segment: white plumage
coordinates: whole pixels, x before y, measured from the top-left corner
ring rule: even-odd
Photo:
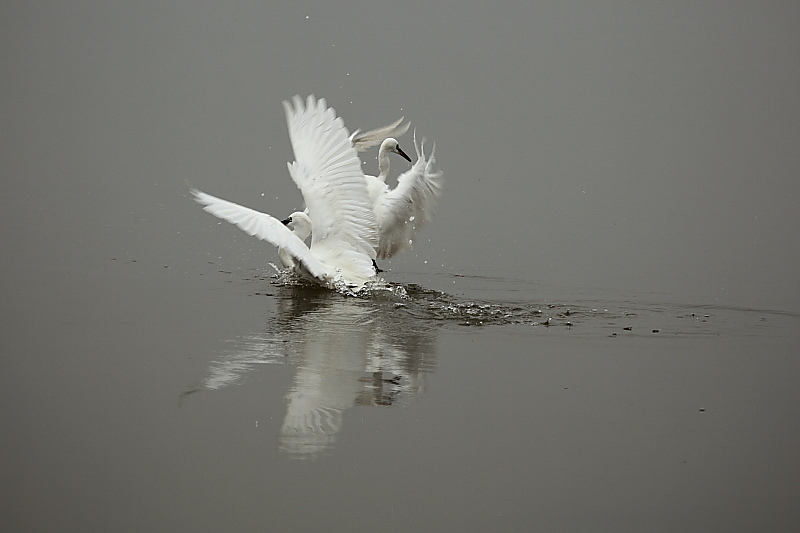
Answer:
[[[436,204],[442,192],[442,172],[435,169],[435,144],[429,159],[424,155],[424,141],[418,145],[415,137],[414,142],[417,159],[412,168],[398,176],[396,188],[390,189],[386,182],[389,170],[389,152],[397,153],[410,161],[409,157],[399,148],[397,141],[393,138],[387,138],[381,144],[378,157],[380,174],[376,177],[366,176],[368,193],[372,202],[380,233],[379,247],[376,251],[379,259],[389,258],[409,247],[418,231],[433,218]]]
[[[362,152],[372,147],[380,144],[386,139],[392,137],[398,137],[404,134],[410,128],[410,123],[401,125],[405,117],[403,117],[388,125],[371,130],[362,134],[358,129],[350,135],[350,140],[357,152]]]
[[[235,225],[247,233],[279,247],[282,261],[289,262],[296,272],[332,289],[338,280],[357,290],[375,277],[374,262],[379,242],[379,232],[372,203],[368,194],[361,164],[343,122],[323,100],[310,95],[305,103],[296,95],[291,103],[284,101],[289,134],[296,160],[288,164],[289,173],[303,195],[308,214],[295,212],[289,217],[294,231],[272,216],[212,196],[195,189],[191,191],[196,201],[204,206],[204,210]],[[311,247],[303,242],[308,236],[308,222],[311,223]]]

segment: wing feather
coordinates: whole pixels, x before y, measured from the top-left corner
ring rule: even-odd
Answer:
[[[223,220],[235,225],[248,234],[282,249],[291,255],[304,266],[309,273],[323,284],[327,283],[327,269],[311,253],[308,246],[280,221],[269,215],[213,196],[196,189],[191,189],[194,199],[203,206],[205,211]]]
[[[380,145],[386,138],[393,137],[398,137],[404,134],[410,128],[410,123],[400,126],[405,117],[403,117],[388,125],[374,129],[364,133],[357,131],[350,136],[351,143],[357,152],[362,152],[374,146]]]
[[[387,192],[375,206],[375,210],[381,233],[377,258],[382,259],[389,258],[410,246],[416,233],[424,227],[425,223],[430,222],[434,215],[435,207],[442,192],[442,172],[435,169],[435,146],[429,158],[426,159],[423,145],[417,145],[415,138],[414,144],[418,158],[412,168],[398,177],[398,183],[395,188]]]
[[[313,225],[311,248],[322,262],[339,266],[349,276],[372,276],[374,272],[372,265],[379,238],[377,223],[366,188],[366,183],[359,159],[349,140],[348,132],[342,120],[324,100],[309,96],[305,103],[298,95],[290,102],[284,102],[289,133],[296,160],[288,165],[290,174],[303,195]]]

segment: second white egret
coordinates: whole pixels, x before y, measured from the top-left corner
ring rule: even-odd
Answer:
[[[435,144],[428,159],[424,152],[424,139],[419,145],[414,137],[414,143],[417,159],[411,169],[398,176],[396,188],[390,189],[386,182],[389,171],[389,152],[395,152],[411,162],[410,158],[400,148],[396,139],[387,137],[381,144],[378,157],[379,167],[379,176],[366,176],[367,187],[373,206],[380,233],[379,245],[376,251],[379,259],[389,258],[411,246],[416,233],[428,222],[432,220],[435,208],[442,191],[442,171],[435,169]]]

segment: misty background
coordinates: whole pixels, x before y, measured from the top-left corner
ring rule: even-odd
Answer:
[[[4,263],[31,269],[105,270],[111,260],[135,260],[141,269],[170,267],[172,272],[191,273],[212,259],[227,268],[254,268],[276,259],[274,250],[211,218],[189,199],[184,179],[212,194],[282,217],[301,205],[301,197],[288,175],[285,162],[293,159],[280,102],[297,93],[325,97],[352,129],[377,127],[404,115],[420,135],[434,141],[447,184],[435,221],[424,230],[413,251],[390,262],[392,269],[497,275],[547,283],[672,294],[683,300],[798,310],[800,130],[799,7],[795,2],[673,3],[456,2],[376,4],[372,2],[150,2],[75,2],[5,2],[0,9],[0,73],[2,244]],[[376,173],[375,153],[367,153],[365,171]],[[400,159],[391,162],[396,172],[406,168]],[[411,150],[410,133],[399,140]]]

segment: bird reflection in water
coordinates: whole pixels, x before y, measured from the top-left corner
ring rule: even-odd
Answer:
[[[236,382],[257,364],[271,363],[296,365],[296,370],[287,398],[286,414],[278,436],[278,451],[287,458],[315,458],[330,451],[343,424],[343,412],[352,406],[389,406],[422,393],[424,389],[424,375],[435,368],[435,338],[432,328],[423,320],[410,316],[400,298],[390,291],[377,291],[368,299],[353,298],[315,287],[281,286],[277,294],[278,310],[265,332],[248,336],[236,342],[236,348],[211,363],[208,376],[200,386],[185,392],[183,396],[204,390],[214,390]]]

